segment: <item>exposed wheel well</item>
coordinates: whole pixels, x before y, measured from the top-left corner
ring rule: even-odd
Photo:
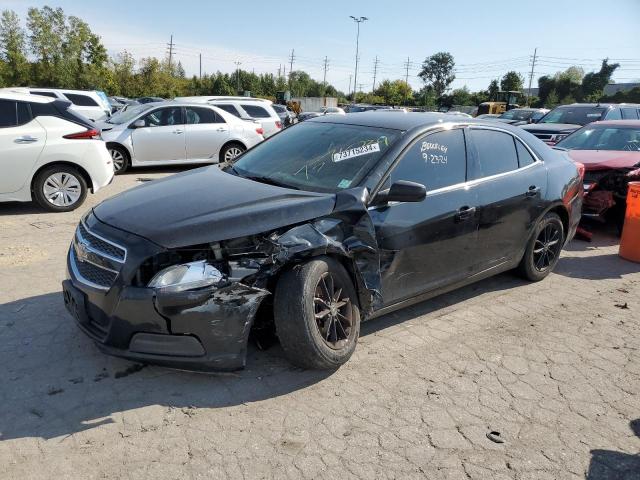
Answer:
[[[36,179],[41,171],[52,166],[59,165],[63,165],[68,166],[77,170],[86,182],[92,193],[93,193],[93,185],[92,180],[90,176],[86,170],[77,164],[71,162],[63,161],[54,161],[46,164],[40,167],[34,174],[31,181],[30,189],[33,197],[34,188],[34,184]]]
[[[569,227],[569,214],[566,208],[562,205],[558,205],[553,207],[545,213],[556,213],[560,218],[562,222],[564,231],[566,237]]]
[[[245,149],[246,151],[247,147],[241,141],[237,140],[231,140],[227,142],[221,147],[220,151],[222,151],[229,146],[234,145],[238,145]]]
[[[127,148],[123,145],[119,143],[115,142],[106,142],[106,148],[113,147],[118,147],[124,151],[128,161],[130,162],[131,160],[131,154]]]

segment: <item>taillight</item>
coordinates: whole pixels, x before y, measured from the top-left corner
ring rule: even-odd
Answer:
[[[276,128],[278,129],[282,129],[282,123],[280,121],[276,121],[275,124]]]
[[[578,169],[578,172],[580,176],[581,180],[584,180],[585,172],[585,166],[584,164],[579,162],[575,162],[576,165]]]
[[[87,129],[87,130],[80,132],[64,135],[63,138],[68,139],[93,139],[100,140],[100,132],[96,129]]]
[[[256,133],[260,135],[263,135],[264,133],[264,129],[261,127],[257,128],[256,129]]]

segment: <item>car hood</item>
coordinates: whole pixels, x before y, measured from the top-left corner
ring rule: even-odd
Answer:
[[[536,124],[527,124],[520,127],[531,132],[550,133],[572,132],[582,127],[581,125],[572,124],[550,123],[540,123]]]
[[[189,171],[160,180],[152,181],[108,199],[94,208],[93,212],[100,221],[125,231],[136,234],[167,248],[174,248],[207,243],[261,233],[302,222],[332,213],[335,205],[335,195],[294,190],[265,184],[228,174],[214,166]]]
[[[640,152],[597,150],[571,150],[567,152],[572,160],[579,162],[585,165],[585,171],[603,170],[625,168],[632,168],[640,165]]]

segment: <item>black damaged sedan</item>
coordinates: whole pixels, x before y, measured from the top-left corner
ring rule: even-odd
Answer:
[[[575,164],[525,131],[505,125],[439,114],[368,112],[355,115],[321,117],[289,128],[243,154],[232,166],[193,170],[143,185],[109,199],[88,213],[78,226],[67,257],[68,279],[63,282],[64,301],[80,327],[104,352],[138,361],[188,369],[225,370],[243,368],[250,329],[274,329],[289,361],[304,368],[335,368],[348,360],[356,346],[361,322],[512,268],[531,281],[543,280],[555,266],[563,246],[572,238],[580,217],[582,180]]]

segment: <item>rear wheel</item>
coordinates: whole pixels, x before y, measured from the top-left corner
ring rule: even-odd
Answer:
[[[321,369],[334,369],[345,363],[351,356],[355,349],[360,329],[360,317],[355,289],[349,275],[340,263],[328,257],[320,257],[283,274],[277,285],[274,303],[274,315],[276,331],[286,356],[290,362],[302,368]]]
[[[38,174],[34,182],[34,188],[33,195],[38,204],[43,208],[50,211],[61,212],[72,211],[79,207],[84,201],[86,197],[88,188],[85,179],[75,168],[65,165],[55,165],[44,169]]]
[[[564,244],[565,235],[563,223],[558,215],[554,213],[547,213],[541,220],[536,227],[529,241],[524,255],[518,267],[518,273],[526,279],[532,281],[539,281],[543,279],[553,270],[559,259],[560,253]]]
[[[128,169],[129,165],[129,156],[127,151],[122,147],[113,145],[109,145],[108,148],[109,153],[111,156],[115,173],[116,175],[124,173]]]
[[[232,143],[223,147],[220,153],[220,162],[230,162],[240,155],[247,149],[242,145],[238,143]]]

